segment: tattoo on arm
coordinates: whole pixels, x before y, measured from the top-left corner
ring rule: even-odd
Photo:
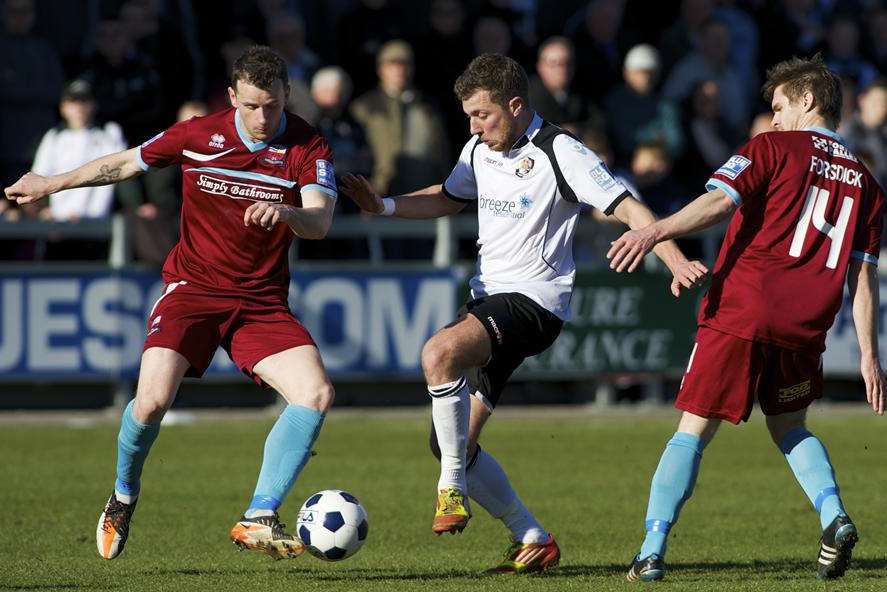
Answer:
[[[122,168],[120,165],[113,167],[109,165],[102,165],[99,170],[98,174],[87,182],[90,185],[98,185],[114,183],[120,179]]]

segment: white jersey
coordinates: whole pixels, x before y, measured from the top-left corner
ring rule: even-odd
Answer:
[[[564,130],[543,120],[537,113],[525,133],[508,152],[494,152],[475,135],[464,146],[458,162],[443,185],[443,191],[450,198],[459,201],[477,201],[479,229],[477,272],[470,282],[473,298],[499,293],[514,292],[524,294],[563,320],[567,320],[575,273],[572,251],[572,242],[581,204],[587,204],[609,214],[628,193],[624,185],[615,179],[597,155]]]

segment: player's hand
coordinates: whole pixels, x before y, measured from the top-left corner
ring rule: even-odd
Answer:
[[[689,289],[702,285],[707,277],[708,269],[699,261],[694,260],[692,261],[685,261],[677,265],[673,270],[673,277],[671,285],[671,292],[675,297],[679,297],[682,289]]]
[[[610,248],[607,253],[607,257],[610,261],[610,268],[618,272],[627,271],[634,272],[646,254],[650,252],[657,243],[653,226],[649,225],[641,229],[629,230],[616,240],[612,242]]]
[[[247,208],[244,214],[244,225],[248,226],[252,224],[263,228],[270,231],[279,223],[288,221],[293,207],[287,204],[260,202],[255,202]]]
[[[29,172],[28,172],[12,185],[5,189],[6,198],[15,201],[19,204],[26,204],[34,202],[44,197],[52,192],[48,178]]]
[[[367,179],[360,175],[347,174],[342,178],[341,187],[348,196],[364,211],[374,214],[380,214],[384,209],[382,199],[375,191]]]
[[[863,359],[861,363],[861,373],[865,384],[867,400],[876,414],[883,415],[885,410],[885,385],[884,374],[881,368],[879,360],[875,359]]]

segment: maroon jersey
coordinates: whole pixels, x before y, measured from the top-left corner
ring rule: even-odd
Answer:
[[[713,174],[706,186],[708,190],[723,189],[739,207],[729,225],[712,276],[712,286],[703,301],[698,318],[700,324],[745,339],[769,343],[796,350],[825,351],[825,335],[841,305],[845,280],[851,256],[876,265],[879,252],[884,196],[876,181],[836,133],[818,127],[809,130],[770,132],[754,137]]]
[[[337,192],[330,149],[320,135],[298,116],[284,112],[278,133],[269,142],[252,142],[245,132],[237,111],[233,108],[178,123],[141,145],[138,150],[143,170],[180,163],[183,174],[183,201],[181,217],[181,238],[168,256],[163,269],[164,282],[169,283],[183,280],[222,294],[229,293],[242,296],[286,298],[289,281],[287,253],[294,235],[286,224],[278,224],[271,232],[255,225],[244,226],[244,211],[255,202],[284,203],[301,207],[301,191],[318,190],[336,199]]]

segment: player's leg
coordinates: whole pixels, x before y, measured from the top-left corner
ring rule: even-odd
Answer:
[[[773,440],[784,455],[799,484],[820,516],[820,523],[823,531],[817,563],[818,576],[829,579],[842,576],[849,565],[853,548],[858,539],[857,530],[843,506],[831,461],[823,443],[807,429],[805,425],[807,406],[822,395],[822,375],[819,355],[807,355],[774,347],[771,357],[772,366],[765,389],[760,398],[760,404],[766,416],[767,426]]]
[[[438,485],[438,506],[431,530],[438,534],[445,532],[455,533],[464,529],[471,515],[464,496],[467,492],[466,476],[468,431],[470,414],[469,387],[464,373],[467,369],[485,364],[491,354],[490,338],[484,325],[475,317],[469,314],[442,329],[428,340],[423,349],[421,359],[432,403],[432,418],[440,451],[441,469]]]
[[[142,357],[136,396],[126,407],[122,415],[118,439],[117,467],[114,491],[100,516],[97,528],[97,545],[99,553],[104,559],[113,559],[121,553],[128,537],[129,525],[139,495],[142,470],[149,451],[158,434],[162,418],[174,400],[181,380],[190,366],[189,362],[180,354],[170,348],[152,347],[145,350]]]

